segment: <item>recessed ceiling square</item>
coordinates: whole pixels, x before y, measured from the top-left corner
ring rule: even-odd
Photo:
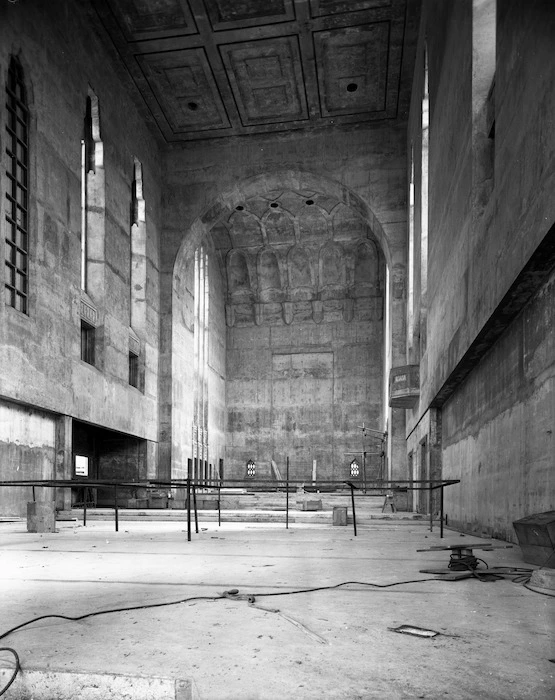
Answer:
[[[200,131],[230,127],[228,118],[203,49],[189,49],[187,50],[148,54],[136,57],[139,63],[162,111],[173,132],[192,131]]]
[[[329,116],[379,112],[385,110],[389,43],[389,22],[380,22],[371,24],[341,29],[317,32],[313,35],[318,69],[318,82],[322,116]]]
[[[297,36],[289,36],[273,39],[238,43],[220,46],[220,50],[243,125],[253,125],[307,119],[307,109]]]
[[[157,0],[153,2],[146,0],[108,0],[110,7],[126,37],[130,41],[138,41],[157,38],[193,34],[197,31],[187,0]]]
[[[216,31],[243,27],[256,26],[294,20],[295,14],[293,0],[205,0],[205,4],[212,27]]]
[[[341,14],[349,12],[361,11],[379,8],[387,7],[391,5],[391,0],[310,0],[310,4],[312,16],[317,17],[335,14]]]

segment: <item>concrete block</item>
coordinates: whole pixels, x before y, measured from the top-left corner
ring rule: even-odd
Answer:
[[[81,700],[97,700],[101,698],[118,698],[118,700],[199,700],[199,694],[192,679],[182,679],[90,673],[73,673],[62,671],[44,671],[25,669],[20,671],[10,688],[9,693],[10,700],[53,700],[73,700],[77,697]],[[0,668],[0,689],[8,683],[13,673],[12,668]]]
[[[27,531],[32,533],[55,532],[55,504],[53,500],[48,502],[27,502]]]
[[[322,500],[305,500],[301,502],[301,511],[317,511],[322,510]]]
[[[347,507],[341,506],[333,506],[333,513],[332,517],[334,526],[347,526]]]
[[[393,503],[396,511],[409,511],[409,505],[408,507],[409,499],[409,495],[407,490],[393,490]]]

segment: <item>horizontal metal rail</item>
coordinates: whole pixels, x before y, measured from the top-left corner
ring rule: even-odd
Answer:
[[[307,482],[302,480],[265,480],[248,478],[246,479],[221,479],[217,480],[185,479],[134,481],[79,479],[9,480],[0,481],[0,487],[31,487],[33,491],[33,500],[35,500],[35,488],[80,488],[109,487],[113,488],[114,498],[115,530],[119,531],[118,489],[185,489],[187,494],[187,524],[188,540],[191,541],[191,500],[193,503],[196,533],[198,534],[197,489],[218,489],[218,524],[221,525],[221,489],[229,485],[233,488],[240,484],[245,488],[260,487],[273,491],[285,488],[287,496],[286,507],[286,528],[289,523],[289,501],[288,496],[290,487],[296,488],[302,486],[310,493],[321,487],[333,487],[337,490],[350,489],[353,514],[354,533],[356,536],[355,491],[361,487],[352,481],[340,480],[320,480],[311,482],[307,488]],[[385,491],[427,490],[431,493],[434,489],[440,489],[440,535],[443,539],[444,507],[444,487],[460,483],[460,480],[430,479],[426,480],[374,480],[364,483],[365,491],[372,490]],[[85,498],[83,504],[83,524],[86,525],[87,507]],[[433,513],[430,505],[430,531],[433,531]]]

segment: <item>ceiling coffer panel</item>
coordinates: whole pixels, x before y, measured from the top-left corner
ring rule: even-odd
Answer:
[[[353,27],[315,33],[314,38],[318,69],[318,81],[322,115],[331,116],[384,111],[386,106],[387,71],[389,47],[389,22],[380,22],[360,27]]]
[[[391,0],[310,0],[310,4],[312,17],[316,17],[360,11],[386,7],[391,6]]]
[[[186,131],[201,131],[228,128],[230,124],[216,85],[204,50],[199,48],[168,52],[142,55],[137,58],[152,91],[171,129],[175,133]]]
[[[255,3],[250,0],[204,0],[212,28],[216,31],[263,25],[294,20],[295,16],[293,0],[259,0]]]
[[[220,47],[223,61],[227,71],[238,110],[243,126],[302,120],[308,118],[306,99],[300,62],[300,54],[297,36],[289,36],[272,39],[239,43]]]
[[[128,41],[138,41],[157,38],[161,36],[168,36],[189,35],[197,32],[193,18],[186,0],[117,0],[117,2],[112,2],[111,6],[119,24]]]

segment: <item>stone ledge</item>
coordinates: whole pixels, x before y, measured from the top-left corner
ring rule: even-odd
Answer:
[[[21,669],[8,692],[9,700],[51,700],[55,698],[59,700],[101,700],[105,698],[116,698],[120,700],[199,700],[200,696],[192,679],[178,679],[110,674],[80,673],[52,670]],[[0,671],[0,690],[8,683],[13,673],[13,668],[2,667]]]

